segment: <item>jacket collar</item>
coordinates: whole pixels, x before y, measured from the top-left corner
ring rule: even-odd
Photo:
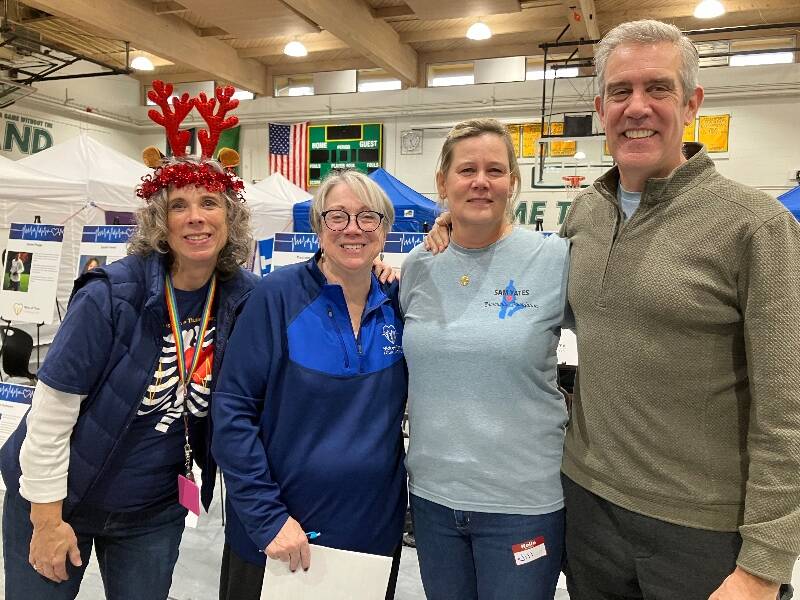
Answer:
[[[651,178],[647,180],[641,197],[641,204],[653,204],[672,199],[689,189],[697,186],[698,182],[707,178],[716,172],[713,160],[711,160],[702,144],[692,142],[683,144],[683,154],[688,160],[675,169],[670,175],[664,178]],[[595,181],[594,188],[603,196],[616,205],[619,182],[619,167],[615,166]]]
[[[318,262],[322,255],[322,251],[318,250],[313,257],[306,262],[306,267],[312,277],[319,285],[322,289],[322,294],[333,294],[344,302],[344,295],[341,286],[337,284],[330,284],[319,267]],[[388,286],[381,284],[374,273],[370,273],[371,283],[364,311],[365,315],[387,302],[389,298],[385,290]]]

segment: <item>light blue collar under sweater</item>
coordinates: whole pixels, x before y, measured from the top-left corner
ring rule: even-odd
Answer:
[[[629,220],[638,209],[641,199],[642,192],[630,192],[624,189],[620,182],[617,192],[617,197],[623,212],[623,217],[625,221]]]

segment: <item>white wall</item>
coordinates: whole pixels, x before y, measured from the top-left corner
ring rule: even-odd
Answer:
[[[98,77],[87,77],[72,79],[49,81],[41,81],[33,84],[40,96],[45,96],[82,108],[88,107],[97,109],[102,108],[109,110],[120,107],[129,106],[136,106],[140,104],[141,92],[139,81],[132,77],[125,75],[109,75]],[[107,72],[106,69],[85,61],[81,61],[54,72],[53,76],[76,75]]]
[[[53,128],[48,128],[55,145],[79,135],[84,130],[98,141],[136,159],[141,157],[142,144],[141,140],[143,133],[129,127],[121,128],[119,123],[113,120],[104,120],[92,119],[92,115],[88,113],[84,116],[77,111],[67,111],[43,103],[20,102],[0,111],[0,145],[2,143],[7,120],[3,115],[13,115],[51,123]],[[28,156],[13,144],[11,151],[6,151],[0,146],[0,156],[16,160]]]
[[[38,92],[0,111],[0,155],[16,160],[25,156],[15,145],[11,151],[4,151],[1,144],[6,124],[3,115],[7,113],[52,123],[51,135],[55,144],[66,141],[85,130],[99,141],[133,158],[140,158],[142,149],[140,137],[145,131],[130,115],[131,111],[138,113],[141,105],[140,83],[134,78],[122,75],[40,82],[33,85]],[[95,65],[81,61],[55,73],[61,75],[89,73],[102,71]]]
[[[419,192],[435,198],[433,175],[436,161],[446,130],[461,118],[490,115],[508,123],[539,120],[541,105],[541,85],[547,84],[549,109],[552,82],[524,82],[436,88],[284,98],[263,98],[242,102],[237,112],[242,124],[240,147],[243,177],[247,182],[268,176],[267,143],[267,123],[308,120],[315,124],[359,122],[382,122],[384,126],[384,167]],[[795,185],[787,178],[790,170],[800,169],[800,145],[796,140],[796,121],[800,113],[800,64],[754,67],[701,69],[701,82],[706,89],[706,101],[700,114],[731,114],[730,152],[714,157],[722,174],[777,195]],[[140,106],[139,84],[130,77],[86,79],[81,82],[67,82],[70,95],[98,103],[95,113],[82,113],[73,105],[59,107],[52,98],[35,97],[12,106],[11,111],[52,117],[57,143],[86,129],[99,140],[137,159],[144,145],[164,146],[164,132],[147,119],[147,108]],[[593,78],[557,79],[553,107],[555,111],[576,111],[590,109],[595,91]],[[522,202],[547,202],[545,228],[556,228],[557,202],[568,199],[564,191],[532,191],[531,174],[535,159],[521,159]],[[424,130],[422,155],[400,155],[400,132],[412,128]],[[590,180],[603,171],[601,167],[587,173]],[[199,125],[199,119],[186,122],[186,126]],[[589,148],[589,142],[579,142],[579,149]]]

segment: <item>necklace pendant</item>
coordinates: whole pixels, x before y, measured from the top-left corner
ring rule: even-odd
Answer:
[[[469,275],[465,274],[461,276],[459,280],[459,284],[464,287],[469,285],[471,280],[470,279]]]

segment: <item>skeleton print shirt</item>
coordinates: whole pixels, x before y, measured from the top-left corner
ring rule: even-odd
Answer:
[[[115,455],[114,462],[90,493],[86,504],[110,511],[128,511],[141,510],[171,502],[177,498],[177,475],[184,472],[184,434],[182,394],[178,393],[180,382],[176,359],[176,344],[168,321],[162,326],[162,350],[134,420],[121,442],[122,447]],[[175,290],[187,368],[191,365],[195,350],[199,347],[200,356],[196,370],[190,379],[186,396],[190,430],[198,427],[208,414],[216,325],[213,315],[201,344],[196,340],[199,334],[202,311],[208,290],[207,286],[195,291]]]

